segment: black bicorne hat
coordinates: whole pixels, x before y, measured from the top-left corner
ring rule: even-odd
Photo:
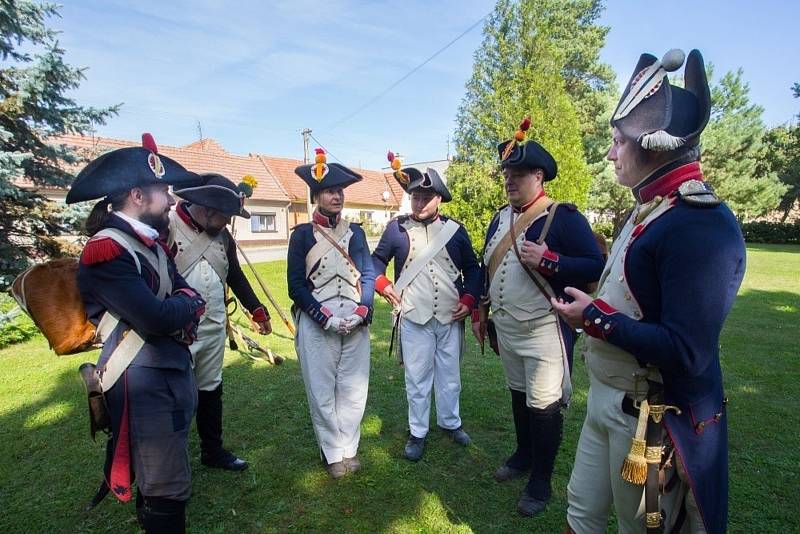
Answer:
[[[543,181],[550,181],[556,178],[557,174],[557,163],[550,153],[541,145],[535,141],[531,140],[523,143],[518,143],[513,139],[500,143],[497,148],[501,161],[501,167],[518,167],[530,169],[542,168],[544,175]],[[515,143],[504,160],[503,157],[507,150],[509,143]]]
[[[409,182],[405,188],[406,192],[410,193],[416,190],[429,191],[441,196],[443,202],[448,202],[453,199],[443,179],[435,169],[428,167],[424,173],[415,167],[405,167],[401,170],[408,176]]]
[[[241,190],[229,179],[219,174],[213,173],[206,173],[199,176],[198,182],[184,186],[175,187],[173,191],[177,196],[192,203],[214,209],[228,216],[239,216],[249,220],[250,214],[244,207],[245,193]]]
[[[711,104],[709,88],[702,56],[698,50],[692,50],[687,58],[682,50],[672,49],[659,61],[654,55],[642,54],[611,119],[611,125],[617,128],[625,138],[632,140],[646,150],[659,151],[674,150],[682,146],[693,146],[699,143],[699,136],[709,121]],[[685,57],[684,88],[670,84],[666,73],[676,71],[683,65]]]
[[[67,204],[103,198],[111,194],[129,190],[133,188],[159,183],[177,186],[195,182],[198,178],[197,174],[187,170],[177,162],[165,156],[159,155],[154,141],[151,135],[146,133],[142,137],[143,146],[122,148],[108,152],[91,161],[77,176],[66,197]]]
[[[315,162],[316,163],[299,166],[295,169],[295,173],[307,183],[312,193],[316,193],[325,189],[335,187],[345,188],[363,179],[361,175],[338,163],[327,164],[325,150],[317,148]]]

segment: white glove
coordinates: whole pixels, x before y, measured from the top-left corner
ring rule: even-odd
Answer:
[[[332,330],[341,335],[347,335],[349,332],[349,328],[348,323],[346,318],[338,317],[333,316],[329,318],[325,325],[325,330]]]
[[[352,331],[353,330],[364,322],[364,318],[360,315],[354,313],[346,318],[348,331]]]

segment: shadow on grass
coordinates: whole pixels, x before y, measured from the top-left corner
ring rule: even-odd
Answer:
[[[560,532],[564,524],[566,487],[585,410],[587,384],[584,364],[576,359],[574,403],[565,417],[565,434],[553,481],[554,497],[543,515],[534,519],[519,518],[513,510],[525,481],[497,484],[490,475],[514,446],[509,398],[499,360],[491,353],[482,357],[470,336],[462,370],[461,417],[475,444],[463,450],[435,428],[435,413],[423,461],[413,464],[401,457],[407,434],[403,371],[387,353],[390,330],[388,306],[379,302],[371,332],[373,353],[369,397],[362,427],[361,456],[364,470],[337,482],[329,479],[320,464],[299,367],[289,342],[279,336],[263,340],[288,360],[280,367],[249,360],[231,351],[225,358],[225,443],[252,464],[244,473],[232,473],[200,467],[198,439],[193,429],[190,440],[194,491],[188,513],[190,532],[271,532],[275,531],[354,532],[391,531]],[[36,531],[137,532],[133,504],[119,504],[110,497],[92,512],[82,512],[98,481],[103,458],[103,443],[93,444],[88,437],[84,394],[75,370],[95,354],[56,359],[40,339],[0,352],[0,429],[4,462],[0,466],[4,533]],[[792,508],[789,491],[799,476],[791,428],[797,427],[800,398],[796,336],[800,296],[793,292],[750,291],[739,296],[721,341],[731,428],[731,530],[744,531],[786,530],[797,518],[780,512]]]

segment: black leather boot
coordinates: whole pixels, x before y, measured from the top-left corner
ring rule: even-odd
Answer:
[[[246,469],[250,466],[246,461],[237,457],[222,447],[222,395],[223,391],[221,383],[214,391],[198,391],[198,402],[196,418],[197,428],[201,443],[201,463],[206,466],[236,471],[241,471]]]
[[[180,501],[156,497],[145,497],[141,498],[142,503],[139,507],[140,498],[137,495],[137,517],[146,534],[180,534],[185,532],[185,517],[186,501]]]
[[[526,405],[526,392],[511,390],[512,411],[516,436],[516,450],[494,474],[494,478],[499,481],[506,481],[524,476],[531,469],[532,453],[531,436],[528,409]]]
[[[563,417],[561,411],[561,403],[558,401],[543,409],[528,408],[531,440],[533,447],[533,458],[530,478],[523,495],[518,504],[518,510],[521,514],[529,516],[535,515],[543,510],[551,495],[551,479],[558,450],[562,439],[563,423]]]

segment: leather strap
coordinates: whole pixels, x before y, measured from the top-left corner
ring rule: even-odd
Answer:
[[[529,209],[522,213],[517,222],[518,226],[509,228],[508,232],[503,236],[490,257],[487,265],[488,277],[490,281],[507,252],[515,243],[520,234],[525,231],[528,227],[552,202],[548,197],[544,196],[536,201]],[[513,221],[513,208],[511,211]]]
[[[411,284],[416,277],[422,270],[447,244],[459,229],[459,224],[450,218],[437,234],[415,258],[403,269],[395,285],[395,290],[399,293],[403,291],[407,286]]]
[[[572,395],[573,390],[571,382],[569,363],[566,351],[566,347],[562,335],[559,318],[557,313],[551,305],[550,310],[554,315],[556,319],[556,327],[561,347],[563,372],[561,385],[562,393],[561,401],[564,406],[568,405]],[[541,275],[532,271],[521,259],[515,238],[512,243],[514,252],[520,264],[526,273],[545,297],[549,303],[551,298],[555,297],[555,294],[547,281],[540,279]],[[511,219],[510,222],[512,231],[515,223],[513,210],[510,214]],[[555,210],[554,209],[548,217],[550,219]]]
[[[322,227],[315,222],[312,222],[313,229],[318,232],[340,253],[355,270],[355,271],[360,273],[360,270],[351,257],[338,243],[338,242],[331,237]],[[360,296],[361,292],[362,294],[360,277],[357,283],[357,290]]]

